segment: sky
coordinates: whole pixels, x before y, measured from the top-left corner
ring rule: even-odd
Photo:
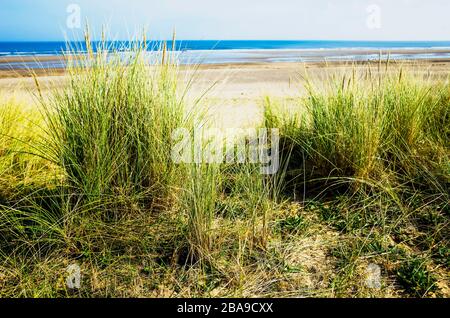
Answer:
[[[169,39],[175,29],[179,40],[271,39],[276,40],[401,40],[409,41],[420,40],[450,40],[450,1],[445,0],[226,0],[49,0],[0,0],[0,41],[45,41],[81,39],[83,28],[87,20],[96,35],[100,34],[102,26],[107,27],[109,37],[117,40],[126,39],[146,28],[149,39]]]

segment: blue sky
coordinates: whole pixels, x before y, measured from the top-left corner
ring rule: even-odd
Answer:
[[[80,37],[81,30],[67,27],[67,20],[70,14],[66,11],[69,4],[79,5],[81,21],[87,20],[94,30],[99,31],[102,25],[108,25],[110,36],[116,39],[125,39],[145,27],[153,39],[170,38],[173,28],[177,30],[177,39],[298,39],[361,40],[450,40],[450,1],[445,0],[226,0],[51,0],[0,0],[0,41],[27,40],[61,40]]]

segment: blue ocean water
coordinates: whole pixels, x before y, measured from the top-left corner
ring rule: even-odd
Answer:
[[[450,58],[450,41],[324,41],[316,40],[294,41],[260,40],[186,40],[177,41],[175,45],[170,41],[166,44],[170,50],[173,46],[181,64],[205,64],[275,62],[303,62],[328,60],[355,61],[380,59],[379,51],[393,53],[389,56],[393,59],[411,59]],[[86,51],[86,45],[82,42],[0,42],[0,57],[52,56],[57,56],[69,51],[73,53],[82,53]],[[6,65],[2,64],[0,59],[0,68],[64,67],[63,62],[59,61],[50,61],[37,63],[29,62],[17,62]],[[107,47],[125,50],[134,43],[125,41],[107,42]],[[162,42],[148,42],[149,51],[156,51],[160,46]],[[93,42],[93,48],[97,47],[100,43]]]
[[[378,49],[382,50],[395,49],[413,49],[450,48],[450,41],[344,41],[331,41],[309,40],[302,41],[272,40],[185,40],[176,42],[175,46],[177,50],[186,51],[223,50],[291,50],[295,49],[300,50],[343,49]],[[0,42],[0,56],[10,56],[49,55],[57,55],[68,49],[68,47],[76,48],[81,52],[86,49],[85,44],[80,42]],[[108,42],[108,45],[116,48],[129,47],[131,42],[123,41]],[[157,48],[160,42],[148,42],[150,48]],[[168,40],[168,47],[172,48],[172,42]]]

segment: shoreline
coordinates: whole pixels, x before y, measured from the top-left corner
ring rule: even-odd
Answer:
[[[260,68],[263,69],[284,68],[294,67],[298,68],[303,67],[307,69],[314,68],[326,69],[327,68],[350,68],[354,66],[358,67],[379,65],[380,61],[372,60],[367,61],[337,61],[293,62],[252,62],[230,63],[201,64],[197,65],[180,65],[180,70],[185,71],[195,69],[204,71],[209,70],[232,70],[247,69],[251,68],[256,69]],[[0,69],[0,79],[28,78],[33,76],[42,77],[48,77],[63,76],[67,73],[65,67],[60,67],[46,68],[45,67],[32,69],[20,68]],[[440,66],[447,67],[450,71],[450,59],[436,58],[437,59],[417,60],[382,60],[380,65],[386,65],[388,63],[393,66],[424,67]]]
[[[190,51],[184,52],[180,62],[180,68],[196,67],[200,69],[206,69],[229,68],[265,65],[300,64],[322,66],[374,64],[379,64],[381,60],[384,64],[388,59],[390,63],[413,64],[450,63],[450,49],[400,49],[384,50],[362,49],[334,49],[312,50],[305,49],[247,50]],[[0,56],[0,78],[28,77],[34,74],[38,76],[56,76],[65,74],[66,62],[70,59],[82,58],[81,56],[47,55],[36,55],[34,56]],[[202,51],[205,55],[201,55]]]

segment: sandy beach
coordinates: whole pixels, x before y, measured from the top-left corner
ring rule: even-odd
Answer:
[[[210,64],[190,66],[180,66],[180,75],[181,80],[195,79],[193,90],[201,90],[204,85],[218,84],[220,97],[233,98],[254,97],[264,92],[277,95],[283,95],[297,89],[295,85],[296,81],[300,75],[307,73],[313,77],[318,77],[337,72],[345,71],[351,68],[363,70],[370,66],[375,69],[379,66],[379,61],[363,62],[333,61],[335,62],[310,62],[306,63],[296,62],[261,63],[242,63]],[[64,68],[43,68],[30,69],[14,68],[11,63],[32,61],[40,63],[51,61],[61,61],[65,58],[52,56],[45,56],[41,57],[0,57],[0,65],[4,66],[0,71],[0,91],[32,88],[34,82],[31,78],[35,73],[44,85],[58,86],[64,84]],[[389,69],[394,70],[399,67],[408,68],[420,73],[431,73],[435,76],[445,76],[450,71],[450,59],[441,59],[394,61],[389,61]],[[415,55],[420,51],[410,51]],[[443,50],[433,50],[428,53]],[[11,64],[10,68],[4,67]],[[368,54],[369,50],[363,52]]]
[[[251,63],[186,66],[180,66],[180,81],[179,88],[182,93],[190,82],[187,96],[192,100],[203,98],[217,126],[226,127],[242,127],[251,126],[262,118],[262,103],[265,96],[287,100],[301,96],[303,92],[302,78],[307,77],[316,81],[320,81],[334,74],[343,74],[353,69],[358,73],[363,73],[370,67],[373,72],[385,71],[386,63],[380,66],[378,62],[355,63],[345,62],[319,63]],[[0,96],[30,103],[35,102],[36,86],[30,70],[0,70]],[[391,61],[388,70],[394,72],[402,68],[424,76],[431,74],[438,79],[450,75],[450,61],[444,60],[427,60],[425,61]],[[45,94],[56,88],[64,86],[66,78],[63,69],[38,69],[33,71],[38,76],[42,91]],[[49,61],[51,57],[43,57],[43,61]]]

